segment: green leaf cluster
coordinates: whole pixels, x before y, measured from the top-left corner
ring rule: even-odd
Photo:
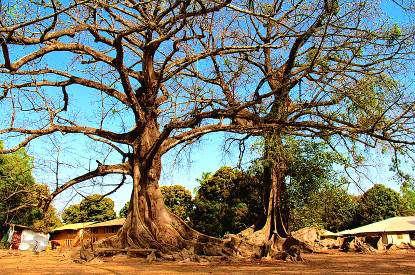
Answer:
[[[173,213],[184,220],[189,220],[191,213],[193,209],[192,195],[190,191],[180,185],[175,185],[171,186],[161,186],[161,192],[163,196],[166,207]]]
[[[75,204],[68,207],[63,211],[62,216],[63,221],[67,224],[69,223],[92,222],[92,221],[99,222],[107,221],[116,218],[116,214],[114,210],[114,204],[113,200],[107,197],[97,194],[91,194],[93,195],[86,196],[79,204]]]
[[[49,196],[49,190],[47,186],[43,184],[37,184],[32,174],[33,164],[33,158],[27,154],[26,149],[21,149],[14,153],[0,155],[0,224],[8,222],[28,226],[46,232],[55,227],[60,225],[60,221],[56,214],[55,208],[51,207],[45,212],[40,208],[42,199]],[[0,149],[3,149],[3,142],[0,141]]]
[[[204,174],[202,178],[199,182],[200,186],[197,191],[194,201],[194,209],[192,215],[191,221],[194,228],[204,233],[215,236],[222,236],[228,233],[235,233],[247,228],[255,222],[263,209],[262,194],[262,187],[259,178],[240,170],[225,166],[221,168],[214,173]]]
[[[405,201],[405,197],[398,192],[381,184],[377,184],[365,192],[359,200],[359,205],[357,215],[357,223],[360,225],[364,225],[375,222],[385,219],[397,216],[403,216],[412,214],[414,209],[411,209],[407,202]]]

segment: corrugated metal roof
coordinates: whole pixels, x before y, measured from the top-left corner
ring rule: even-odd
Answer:
[[[120,219],[115,219],[103,222],[95,223],[91,224],[85,227],[91,228],[92,227],[96,227],[113,226],[122,226],[125,222],[125,218],[118,218]]]
[[[410,216],[406,217],[395,217],[384,220],[350,230],[345,230],[338,233],[340,235],[352,235],[364,233],[371,233],[394,232],[402,232],[415,231],[415,216]]]
[[[78,230],[87,227],[89,225],[95,223],[93,222],[87,222],[83,223],[67,224],[62,226],[54,229],[52,232],[66,230]]]

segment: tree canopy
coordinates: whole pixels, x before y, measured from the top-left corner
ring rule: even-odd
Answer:
[[[85,197],[79,204],[75,204],[70,206],[63,211],[62,216],[64,223],[71,223],[90,222],[94,221],[99,222],[110,220],[116,218],[116,214],[114,210],[114,204],[113,200],[107,197],[101,197],[103,196],[98,194],[94,194]]]
[[[120,211],[119,214],[119,216],[123,218],[127,217],[129,208],[130,207],[130,203],[128,200]]]
[[[193,210],[192,193],[181,185],[173,185],[171,186],[161,186],[161,192],[163,196],[164,202],[166,206],[170,211],[184,220],[189,220],[191,214]]]
[[[397,216],[404,216],[410,213],[411,211],[405,200],[404,200],[400,194],[392,189],[380,184],[376,184],[371,188],[364,193],[359,200],[359,206],[357,214],[358,216],[358,224],[364,225],[375,222],[385,219]]]
[[[191,222],[195,229],[200,230],[201,232],[215,236],[222,236],[227,233],[236,233],[247,228],[256,222],[259,216],[263,211],[264,204],[262,200],[261,186],[258,179],[237,169],[229,167],[222,167],[213,173],[205,173],[199,181],[199,184],[194,201],[194,209]]]

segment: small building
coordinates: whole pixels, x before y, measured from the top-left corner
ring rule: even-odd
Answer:
[[[51,242],[57,244],[63,248],[69,248],[78,246],[84,241],[88,240],[92,240],[93,242],[101,240],[111,236],[115,235],[125,222],[125,218],[121,218],[102,222],[91,222],[71,224],[67,224],[63,226],[59,227],[55,229],[51,232]]]
[[[39,231],[27,226],[7,223],[3,225],[3,228],[0,228],[0,241],[2,247],[9,247],[9,249],[20,250],[32,250],[37,252],[45,250],[48,245],[50,235]],[[5,235],[1,234],[2,231]]]
[[[58,245],[63,248],[68,247],[74,247],[79,245],[84,236],[84,231],[87,226],[94,223],[95,222],[85,222],[87,223],[83,223],[67,224],[62,226],[54,229],[51,233],[51,242]]]
[[[353,229],[349,230],[345,230],[337,233],[338,236],[347,236],[370,237],[381,237],[384,245],[393,244],[397,245],[403,243],[415,245],[415,216],[409,216],[407,217],[395,217],[387,219],[367,225],[363,226]]]

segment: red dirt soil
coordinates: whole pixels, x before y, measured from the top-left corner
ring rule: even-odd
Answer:
[[[0,274],[118,274],[181,274],[185,273],[196,274],[229,274],[233,273],[242,274],[273,274],[290,273],[333,274],[337,273],[368,274],[384,274],[388,273],[401,274],[415,274],[415,251],[397,251],[390,253],[369,255],[350,253],[310,254],[304,255],[306,262],[300,263],[277,261],[272,261],[233,263],[185,263],[165,262],[161,263],[155,262],[150,264],[140,259],[127,257],[122,255],[109,258],[97,259],[85,264],[73,263],[69,253],[49,252],[43,252],[37,255],[32,252],[25,252],[0,250]]]

